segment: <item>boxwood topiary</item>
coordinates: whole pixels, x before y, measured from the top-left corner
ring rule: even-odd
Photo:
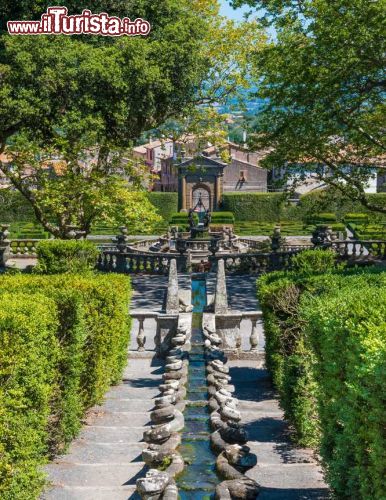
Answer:
[[[386,371],[386,273],[375,269],[338,271],[334,270],[316,275],[304,272],[308,267],[300,266],[297,271],[270,273],[259,279],[259,296],[262,305],[266,338],[266,356],[267,364],[279,393],[281,404],[294,430],[294,437],[299,444],[309,446],[319,445],[328,480],[338,498],[381,498],[386,486],[384,472],[384,443],[382,428],[384,401],[382,397]]]
[[[384,419],[384,390],[386,383],[386,283],[383,279],[383,287],[375,286],[363,276],[360,280],[348,277],[344,286],[340,291],[332,289],[326,294],[320,297],[306,297],[301,307],[301,318],[305,321],[306,327],[305,333],[317,359],[314,365],[314,373],[319,383],[318,396],[319,419],[322,431],[321,446],[321,454],[326,467],[327,479],[338,498],[356,498],[361,499],[382,498],[386,489],[386,477],[384,473],[385,458]]]
[[[87,272],[95,268],[99,251],[97,247],[92,242],[85,240],[48,240],[37,243],[37,254],[38,262],[34,272],[46,274],[67,273],[78,273]]]
[[[231,212],[227,212],[223,211],[225,212],[212,212],[211,215],[211,222],[215,224],[221,224],[219,223],[226,224],[234,224],[235,220],[234,214]]]

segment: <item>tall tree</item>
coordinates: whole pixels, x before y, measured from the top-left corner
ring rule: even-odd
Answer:
[[[91,8],[95,13],[106,11],[110,15],[142,17],[152,24],[151,34],[144,38],[77,36],[31,36],[13,37],[2,31],[0,42],[0,152],[7,151],[12,163],[0,162],[0,169],[31,204],[38,219],[54,236],[66,237],[68,224],[76,224],[87,233],[96,215],[106,214],[106,201],[112,194],[112,186],[122,189],[117,172],[124,166],[115,153],[128,147],[144,131],[158,127],[169,118],[190,113],[197,104],[217,101],[231,92],[244,77],[247,45],[257,39],[258,31],[225,23],[218,16],[219,9],[217,0],[166,0],[157,3],[151,0],[100,0],[92,3],[70,0],[67,5],[70,14],[78,13],[84,8]],[[9,19],[37,19],[46,7],[40,0],[25,0],[16,3],[5,0],[0,8],[2,30]],[[54,156],[65,160],[66,166],[54,180],[47,169],[47,161]],[[129,163],[125,165],[132,183],[138,189],[142,173]],[[147,204],[143,200],[141,217]],[[125,212],[134,213],[133,205]],[[95,161],[90,162],[90,150]],[[149,221],[155,218],[149,214]]]
[[[235,7],[245,3],[255,8],[264,10],[262,21],[275,28],[275,36],[263,50],[251,55],[254,62],[254,79],[258,86],[258,95],[267,101],[263,111],[256,118],[253,129],[255,145],[269,147],[273,149],[266,161],[267,165],[282,165],[286,162],[290,172],[303,173],[311,168],[315,170],[320,178],[351,198],[360,200],[366,207],[386,213],[386,207],[369,201],[363,188],[374,173],[374,166],[385,172],[385,98],[386,83],[385,64],[386,40],[384,35],[386,26],[386,0],[373,1],[363,0],[260,0],[234,0]]]
[[[153,24],[151,34],[144,38],[115,38],[83,36],[29,36],[13,37],[2,31],[0,38],[0,152],[6,152],[13,162],[0,162],[0,169],[31,204],[37,218],[47,230],[58,237],[67,237],[69,224],[75,224],[88,233],[95,217],[110,217],[121,202],[121,214],[136,216],[145,223],[157,220],[154,212],[144,197],[126,190],[125,182],[116,173],[123,167],[129,170],[130,186],[138,190],[142,173],[129,163],[117,159],[117,152],[125,148],[146,129],[159,125],[169,116],[176,114],[195,98],[196,92],[206,74],[206,59],[202,49],[202,41],[205,35],[206,20],[197,16],[199,1],[193,10],[189,2],[184,0],[165,0],[156,10],[153,2],[145,0],[120,2],[95,2],[92,8],[114,14],[146,18]],[[41,2],[26,1],[21,3],[5,2],[2,6],[2,29],[7,19],[32,19],[40,16],[45,8]],[[49,159],[63,159],[66,166],[54,175],[52,169],[47,168]],[[80,12],[85,5],[80,2],[69,2],[69,13]]]

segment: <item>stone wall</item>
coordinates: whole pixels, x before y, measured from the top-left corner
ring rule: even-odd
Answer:
[[[232,159],[231,164],[224,169],[224,192],[235,191],[256,191],[267,192],[267,170],[237,159]],[[245,182],[240,181],[241,177],[240,172],[244,172]]]

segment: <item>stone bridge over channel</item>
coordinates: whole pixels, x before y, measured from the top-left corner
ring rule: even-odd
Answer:
[[[291,444],[289,430],[264,365],[264,333],[260,308],[256,298],[256,281],[252,276],[225,275],[224,266],[220,263],[216,274],[199,275],[200,280],[205,279],[208,306],[204,312],[203,342],[197,341],[199,330],[195,324],[197,313],[190,310],[197,307],[197,300],[192,294],[192,275],[175,272],[175,264],[171,264],[169,276],[140,275],[132,277],[134,292],[132,307],[133,322],[131,343],[128,353],[128,364],[121,383],[107,393],[103,404],[90,410],[80,436],[72,444],[67,454],[59,457],[46,467],[50,484],[42,496],[44,500],[113,500],[145,498],[184,499],[198,499],[217,497],[225,500],[234,486],[228,473],[233,464],[243,487],[249,488],[249,497],[267,500],[285,500],[328,499],[329,495],[318,461],[312,450],[296,448]],[[176,486],[173,477],[185,464],[177,459],[181,450],[184,460],[184,443],[173,452],[173,459],[165,462],[155,481],[149,477],[149,455],[159,452],[164,444],[149,438],[153,429],[164,425],[155,409],[173,408],[173,433],[185,436],[192,420],[189,416],[191,386],[197,376],[194,370],[201,351],[205,354],[207,375],[206,387],[198,389],[208,394],[208,400],[203,397],[211,427],[203,439],[216,444],[214,428],[223,436],[222,425],[240,428],[246,432],[249,451],[238,450],[243,456],[235,466],[225,451],[206,465],[213,471],[216,460],[225,477],[210,478],[197,477],[197,489],[183,489],[176,475]],[[220,401],[219,387],[228,395],[224,407]],[[176,417],[182,412],[185,416],[185,431]],[[185,465],[186,470],[194,466],[194,456]],[[202,435],[203,428],[197,426],[197,436]],[[171,479],[165,481],[165,468]],[[182,369],[177,373],[180,360]]]

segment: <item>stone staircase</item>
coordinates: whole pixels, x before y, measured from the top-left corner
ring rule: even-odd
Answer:
[[[123,381],[107,393],[103,404],[90,410],[79,437],[72,443],[67,454],[60,457],[46,467],[51,484],[40,500],[133,500],[139,498],[135,490],[137,479],[145,476],[147,470],[140,454],[147,445],[143,440],[143,434],[150,424],[150,411],[154,406],[154,398],[158,395],[163,371],[162,363],[153,358],[155,324],[149,320],[145,333],[148,337],[150,350],[137,357],[133,354],[124,373]],[[290,442],[288,428],[264,365],[264,337],[262,329],[259,333],[258,351],[252,359],[236,359],[229,361],[231,382],[235,387],[234,396],[238,399],[242,422],[249,435],[248,445],[257,457],[257,465],[248,471],[247,475],[261,485],[260,500],[325,500],[329,498],[329,491],[323,480],[321,468],[311,450],[295,448]],[[153,277],[141,277],[141,281],[133,280],[134,292],[132,307],[152,311],[160,311],[167,279],[162,279],[156,284]],[[230,309],[258,310],[255,287],[255,278],[249,277],[241,278],[228,277],[227,284]],[[250,327],[245,321],[240,328],[244,341],[248,340]],[[188,280],[184,275],[180,280],[181,289],[188,295]],[[208,290],[211,295],[214,279],[210,277]],[[132,334],[131,349],[136,348],[135,337]],[[134,320],[133,331],[138,327]]]
[[[136,497],[135,490],[136,479],[143,476],[146,471],[141,455],[142,451],[146,446],[142,439],[144,430],[149,422],[149,410],[154,406],[153,399],[158,393],[158,386],[161,380],[162,365],[150,359],[130,359],[121,384],[112,388],[106,395],[104,404],[91,409],[87,417],[83,430],[79,436],[71,445],[67,454],[60,457],[46,467],[51,485],[42,496],[42,500],[121,500]]]
[[[260,484],[261,488],[258,500],[326,500],[330,498],[328,488],[323,479],[321,468],[312,450],[295,447],[290,441],[288,427],[278,403],[277,397],[273,390],[269,375],[262,361],[258,362],[251,360],[234,360],[229,362],[230,372],[235,389],[234,395],[239,401],[238,408],[242,417],[242,423],[247,431],[249,438],[248,445],[257,457],[257,465],[246,474]]]

